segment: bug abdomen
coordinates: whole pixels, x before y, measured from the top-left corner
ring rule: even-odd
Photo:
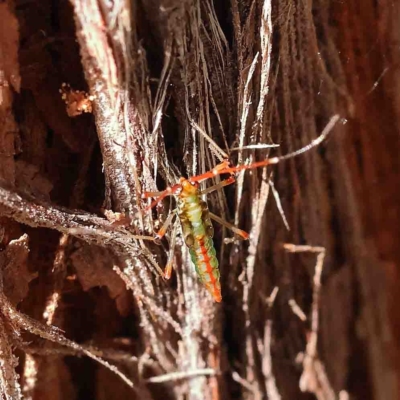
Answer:
[[[207,289],[214,297],[215,301],[220,302],[222,299],[220,281],[219,283],[220,275],[218,267],[218,261],[216,257],[216,252],[211,238],[207,236],[202,238],[198,238],[197,242],[193,247],[189,249],[192,261],[195,266],[196,271],[201,281]]]
[[[207,204],[201,200],[197,193],[192,193],[188,195],[185,192],[180,195],[180,210],[178,214],[181,224],[185,242],[189,249],[191,259],[195,267],[197,273],[202,283],[213,296],[216,302],[222,301],[221,292],[221,288],[219,280],[220,276],[216,254],[212,239],[213,233],[213,228],[210,219]]]

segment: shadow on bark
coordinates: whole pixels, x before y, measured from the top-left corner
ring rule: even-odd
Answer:
[[[389,1],[341,2],[322,0],[311,2],[157,0],[108,2],[100,0],[32,1],[7,0],[0,4],[0,224],[1,229],[0,278],[0,391],[3,399],[341,399],[398,399],[399,322],[398,314],[400,198],[399,191],[400,41],[398,28],[400,6]],[[270,166],[236,174],[236,184],[208,195],[209,210],[250,233],[249,241],[242,241],[216,223],[214,241],[220,263],[223,302],[217,305],[199,281],[180,233],[172,227],[158,245],[152,240],[177,202],[168,197],[150,211],[142,193],[162,190],[185,178],[206,172],[227,157],[234,166],[287,154],[311,143],[337,113],[341,118],[323,144],[298,157]],[[173,277],[167,281],[161,277],[166,261],[173,260]],[[219,183],[220,176],[201,184],[203,188]]]

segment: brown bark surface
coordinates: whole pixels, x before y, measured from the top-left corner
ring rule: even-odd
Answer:
[[[400,4],[394,0],[366,1],[179,0],[109,1],[97,0],[7,0],[0,3],[0,396],[5,399],[184,399],[197,400],[254,399],[383,400],[399,399],[400,315],[398,309],[400,278],[400,135]],[[142,192],[161,190],[185,178],[210,170],[226,156],[235,165],[287,154],[313,142],[336,114],[340,117],[324,142],[301,155],[268,167],[237,174],[236,184],[207,195],[211,211],[250,233],[249,241],[241,241],[216,223],[214,241],[220,263],[223,301],[217,305],[199,282],[180,233],[172,225],[160,245],[139,236],[153,236],[177,202],[167,199],[148,212]],[[174,261],[174,274],[168,282],[159,275],[171,255]],[[217,183],[219,178],[207,181],[205,187]],[[176,247],[170,252],[176,232]]]

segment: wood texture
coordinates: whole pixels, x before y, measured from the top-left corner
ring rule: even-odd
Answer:
[[[0,392],[3,399],[187,399],[193,400],[246,399],[390,400],[399,398],[400,318],[398,310],[400,274],[400,189],[400,69],[400,4],[392,0],[360,1],[178,0],[115,1],[91,0],[33,1],[9,0],[0,2],[0,221],[1,232],[0,339]],[[159,275],[168,257],[172,229],[159,246],[148,240],[138,240],[137,235],[151,236],[161,226],[174,202],[165,201],[149,213],[142,192],[160,190],[177,182],[180,176],[191,176],[212,169],[226,153],[235,164],[293,152],[315,140],[335,113],[342,117],[325,142],[301,156],[270,167],[238,174],[236,184],[208,196],[210,210],[251,233],[249,241],[231,240],[232,234],[216,224],[215,242],[221,267],[222,304],[216,304],[197,279],[182,238],[178,235],[172,280],[165,282]],[[64,82],[92,96],[93,112],[69,117],[59,90]],[[263,143],[280,147],[248,150],[245,146]]]

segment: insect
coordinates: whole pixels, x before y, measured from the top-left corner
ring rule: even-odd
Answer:
[[[254,169],[270,165],[277,164],[282,161],[296,157],[306,152],[322,143],[339,120],[339,115],[334,115],[319,136],[306,146],[286,155],[271,158],[245,165],[231,166],[228,160],[222,162],[209,171],[189,178],[180,178],[180,182],[160,192],[147,192],[143,193],[143,198],[155,198],[147,208],[148,211],[168,196],[175,196],[177,200],[177,206],[169,215],[156,235],[156,239],[162,239],[176,214],[179,219],[183,237],[198,276],[203,285],[211,294],[216,302],[221,302],[222,298],[221,292],[220,275],[216,253],[213,243],[214,230],[211,219],[230,229],[243,239],[248,239],[249,235],[245,232],[209,211],[207,204],[202,198],[203,195],[211,193],[235,182],[235,176],[239,171]],[[229,175],[228,178],[215,185],[203,190],[199,188],[199,183],[220,175]],[[173,248],[175,245],[175,237],[173,233],[171,245],[172,250],[164,272],[164,279],[170,279],[172,271]]]

